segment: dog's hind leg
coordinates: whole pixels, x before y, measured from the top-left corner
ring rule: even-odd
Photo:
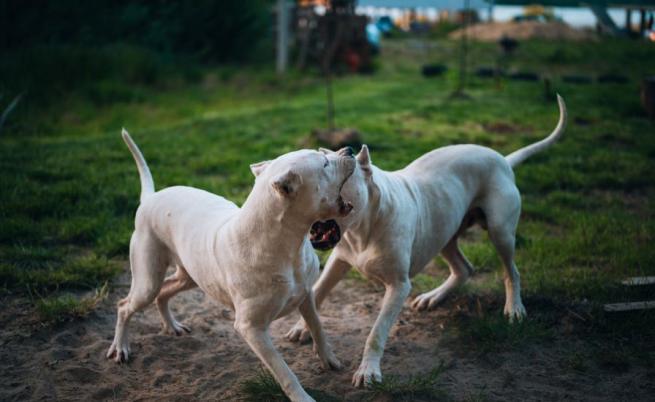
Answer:
[[[415,298],[412,303],[412,308],[416,310],[421,310],[430,309],[441,303],[452,290],[458,286],[466,282],[473,272],[473,267],[460,250],[457,243],[457,234],[444,248],[441,253],[442,257],[445,259],[449,266],[450,274],[446,281],[436,288],[420,295]]]
[[[516,187],[512,186],[509,190],[491,197],[485,209],[489,236],[497,251],[505,269],[504,280],[506,295],[506,300],[504,308],[504,313],[511,321],[520,320],[527,315],[521,299],[521,293],[520,276],[514,261],[515,247],[515,234],[519,219],[521,203],[520,196]]]
[[[116,328],[114,340],[107,353],[107,358],[113,358],[117,362],[124,362],[128,360],[130,350],[128,340],[128,333],[127,326],[132,315],[148,306],[155,298],[159,291],[165,275],[167,264],[167,252],[163,245],[146,233],[136,233],[132,236],[130,248],[130,263],[132,274],[131,287],[127,297],[118,303]]]
[[[165,331],[175,334],[179,336],[184,332],[190,333],[191,331],[189,327],[178,322],[173,316],[170,310],[168,303],[171,298],[178,293],[187,290],[197,287],[197,285],[182,266],[178,265],[175,274],[165,279],[161,289],[156,298],[156,303],[162,319]]]

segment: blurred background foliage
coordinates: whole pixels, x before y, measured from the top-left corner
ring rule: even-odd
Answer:
[[[129,85],[141,84],[148,85],[158,84],[164,78],[181,71],[185,81],[199,78],[191,66],[198,64],[225,63],[255,63],[272,58],[271,29],[271,2],[264,0],[226,1],[194,0],[192,8],[186,1],[164,0],[104,0],[92,1],[70,0],[51,1],[35,0],[0,0],[0,93],[29,92],[31,101],[44,103],[61,94],[96,83],[85,90],[91,99],[96,101],[137,100],[139,94],[113,84],[108,94],[101,82],[110,80]]]

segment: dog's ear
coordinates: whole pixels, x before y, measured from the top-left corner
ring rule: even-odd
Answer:
[[[301,176],[292,170],[288,170],[284,173],[280,174],[273,178],[272,183],[272,187],[281,195],[288,198],[293,197],[297,192],[299,188],[303,182]]]
[[[319,147],[319,151],[323,153],[324,154],[328,155],[333,154],[336,152],[329,149],[321,147]]]
[[[254,176],[256,177],[260,175],[268,166],[270,163],[270,161],[263,161],[258,163],[252,164],[250,165],[250,169]]]
[[[371,163],[371,159],[369,153],[368,147],[364,143],[359,153],[355,156],[362,170],[367,177],[370,177],[372,173]]]

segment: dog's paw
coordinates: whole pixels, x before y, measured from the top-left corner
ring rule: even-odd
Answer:
[[[353,376],[352,381],[353,386],[358,387],[364,387],[369,385],[373,382],[381,382],[382,378],[381,372],[380,368],[379,363],[363,361],[360,365],[358,369]]]
[[[321,361],[321,365],[323,369],[327,370],[331,370],[338,371],[342,369],[342,364],[335,355],[331,352],[330,352],[324,357],[319,357]]]
[[[522,303],[518,302],[520,303],[516,303],[505,305],[504,311],[504,315],[509,319],[510,323],[517,322],[521,322],[527,315],[526,310]]]
[[[120,346],[118,346],[115,340],[110,347],[106,355],[107,359],[113,359],[117,363],[126,363],[129,358],[130,348],[128,344],[124,343]]]
[[[430,309],[434,308],[446,298],[447,292],[438,292],[435,288],[435,290],[425,293],[418,296],[414,299],[411,305],[413,309],[417,311],[421,311]]]
[[[286,335],[286,339],[292,342],[298,342],[302,344],[307,343],[311,340],[311,334],[304,321],[301,318],[295,325]]]
[[[186,333],[191,333],[191,329],[187,326],[176,321],[173,321],[171,325],[165,325],[165,332],[176,335],[176,336],[180,336]]]
[[[341,363],[338,359],[334,354],[329,346],[327,350],[322,354],[320,353],[316,344],[314,344],[313,350],[319,358],[321,362],[321,365],[324,370],[333,370],[338,371],[343,367]]]

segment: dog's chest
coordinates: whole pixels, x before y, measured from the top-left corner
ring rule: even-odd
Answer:
[[[312,285],[319,274],[318,269],[312,266],[305,265],[301,267],[296,267],[292,270],[283,274],[274,274],[271,278],[271,284],[274,288],[278,289],[276,297],[285,300],[278,317],[285,316],[297,308],[305,299]]]

